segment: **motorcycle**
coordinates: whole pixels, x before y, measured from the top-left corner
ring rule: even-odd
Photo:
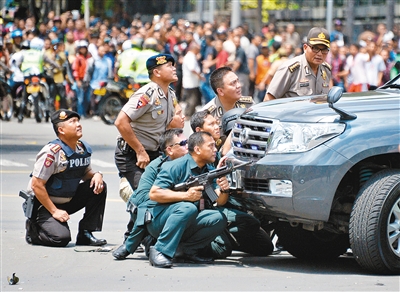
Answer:
[[[129,99],[141,86],[141,84],[134,82],[133,78],[117,78],[100,83],[100,88],[93,91],[94,95],[96,95],[96,100],[99,104],[99,113],[101,118],[105,124],[109,125],[113,125],[119,113],[123,106]]]
[[[35,68],[31,68],[26,72],[24,72],[24,89],[22,93],[22,99],[19,111],[18,118],[18,122],[22,122],[25,115],[26,116],[30,117],[33,112],[37,123],[40,123],[44,117],[46,122],[48,122],[50,118],[49,89],[45,78],[41,76],[39,70]]]
[[[0,96],[1,100],[0,105],[0,117],[2,120],[9,121],[12,117],[14,109],[14,103],[13,98],[11,93],[11,89],[7,82],[6,82],[5,78],[1,77],[0,78]]]

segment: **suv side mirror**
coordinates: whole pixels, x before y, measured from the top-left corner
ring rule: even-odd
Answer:
[[[354,114],[348,113],[345,111],[341,109],[334,107],[334,103],[335,103],[341,99],[343,93],[343,89],[340,87],[335,86],[330,89],[328,93],[327,100],[329,104],[329,107],[339,114],[342,120],[352,120],[357,118],[358,117]]]

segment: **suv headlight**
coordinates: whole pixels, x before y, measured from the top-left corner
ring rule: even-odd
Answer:
[[[307,151],[341,134],[345,129],[345,124],[337,123],[297,123],[279,122],[276,126],[269,138],[268,144],[268,148],[266,149],[266,153],[298,153]]]

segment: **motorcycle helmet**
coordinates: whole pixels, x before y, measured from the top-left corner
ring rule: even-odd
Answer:
[[[13,39],[17,37],[21,37],[22,39],[23,34],[21,30],[19,29],[15,29],[17,30],[13,30],[11,34],[11,38]]]
[[[130,40],[127,40],[123,42],[122,46],[122,50],[124,51],[132,48],[132,44]]]
[[[134,37],[131,41],[133,47],[140,49],[142,48],[143,42],[143,38],[138,37]]]
[[[89,44],[88,43],[86,40],[80,40],[78,43],[77,47],[80,48],[84,47],[87,48]]]
[[[158,43],[156,39],[151,37],[145,40],[143,45],[143,49],[148,49],[157,50],[157,47]]]
[[[236,122],[237,118],[245,111],[245,108],[235,108],[226,112],[222,117],[222,133],[227,136],[229,134],[233,127]]]
[[[30,42],[28,40],[24,40],[21,44],[21,49],[24,50],[29,50],[30,48]]]
[[[30,43],[30,48],[36,50],[42,50],[44,46],[44,41],[41,39],[36,37],[32,39]]]

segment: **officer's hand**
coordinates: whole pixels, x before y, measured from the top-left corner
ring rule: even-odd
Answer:
[[[228,179],[224,176],[225,177],[218,178],[216,181],[219,186],[221,191],[226,191],[228,190],[230,185]]]
[[[196,187],[192,187],[187,190],[186,195],[185,201],[195,202],[199,200],[200,200],[201,196],[202,196],[202,192],[204,188],[203,186],[194,186]]]
[[[140,168],[144,169],[149,163],[150,161],[150,159],[146,151],[142,151],[138,153],[137,154],[137,161],[136,165]]]
[[[95,173],[92,178],[90,184],[90,188],[94,187],[93,190],[94,193],[96,194],[100,194],[103,190],[104,189],[103,178],[101,174],[99,173]]]
[[[70,219],[69,215],[65,210],[57,209],[52,215],[52,217],[61,222],[66,222]]]
[[[222,167],[226,165],[226,161],[228,157],[227,156],[223,156],[219,161],[217,167],[217,169]]]

